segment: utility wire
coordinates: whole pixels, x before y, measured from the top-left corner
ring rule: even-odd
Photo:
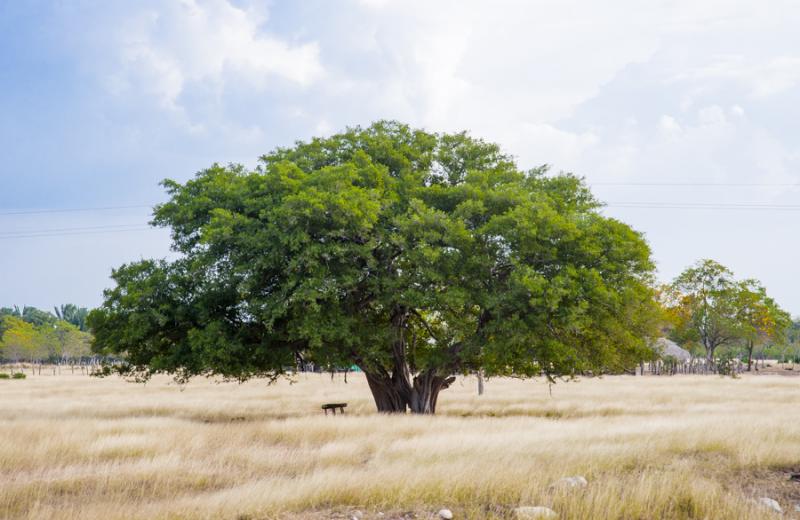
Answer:
[[[710,182],[634,182],[612,181],[596,181],[586,180],[587,184],[591,186],[616,186],[647,187],[667,187],[671,186],[678,187],[800,187],[800,183],[730,183],[722,182],[718,183]],[[109,211],[125,209],[137,209],[146,208],[151,209],[155,206],[152,204],[144,205],[131,205],[115,206],[68,208],[58,209],[25,209],[5,211],[0,211],[0,216],[13,215],[26,215],[59,213],[82,212]]]
[[[595,182],[587,180],[587,184],[591,186],[614,186],[647,187],[666,187],[670,186],[679,187],[800,187],[800,183],[723,183],[701,182],[644,182],[600,181]],[[87,207],[56,209],[27,209],[4,211],[0,211],[0,216],[25,215],[79,212],[112,211],[124,209],[137,209],[146,208],[151,209],[155,206],[152,204],[144,205],[127,205],[119,206]]]
[[[43,214],[58,213],[79,212],[108,211],[124,209],[131,209],[148,208],[152,209],[154,205],[131,205],[127,206],[90,207],[78,208],[54,209],[43,209],[21,210],[4,211],[0,212],[0,216],[13,215],[24,215]]]
[[[9,236],[33,234],[46,233],[73,232],[81,231],[104,230],[113,230],[121,228],[140,227],[145,225],[141,223],[132,223],[130,224],[116,224],[81,227],[55,228],[35,230],[5,231],[0,231],[0,237]]]
[[[609,202],[604,207],[632,208],[651,209],[693,209],[716,210],[758,210],[793,211],[800,210],[800,205],[777,204],[763,203],[699,203],[653,202]]]
[[[148,226],[143,226],[141,227],[135,227],[124,229],[93,230],[81,231],[75,231],[51,233],[35,233],[14,235],[0,236],[0,240],[9,240],[27,238],[41,238],[82,235],[103,234],[112,234],[135,231],[155,230],[155,228]]]
[[[716,211],[720,210],[737,211],[741,210],[760,211],[800,211],[800,205],[764,203],[714,203],[639,201],[608,202],[602,207],[607,208],[641,209],[698,210]],[[97,234],[108,234],[157,229],[142,223],[130,223],[128,224],[110,224],[95,226],[71,227],[0,232],[0,240],[7,240],[21,238],[40,238]],[[75,208],[60,210],[34,210],[22,212],[0,212],[1,215],[47,213],[82,211],[102,211],[120,209],[151,207],[143,205],[135,206],[121,206],[97,208]]]

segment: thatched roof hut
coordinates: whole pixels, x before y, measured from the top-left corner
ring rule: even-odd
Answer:
[[[662,337],[656,340],[653,349],[663,358],[670,357],[682,362],[689,361],[692,357],[690,353],[671,340]]]

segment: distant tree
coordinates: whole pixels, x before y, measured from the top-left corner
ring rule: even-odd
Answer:
[[[29,323],[36,325],[53,324],[58,319],[52,314],[34,307],[24,306],[22,312],[22,319]]]
[[[6,330],[10,327],[10,320],[5,319],[8,317],[16,317],[12,314],[3,312],[8,308],[0,308],[0,341],[2,341],[3,335]]]
[[[795,316],[792,320],[792,322],[786,332],[786,339],[789,343],[796,344],[800,344],[800,317]]]
[[[734,282],[733,273],[726,267],[712,260],[700,260],[693,266],[685,270],[677,277],[663,294],[666,306],[672,318],[674,326],[672,333],[673,339],[681,343],[696,342],[702,346],[708,362],[713,363],[717,348],[735,341],[740,333],[737,329]]]
[[[7,315],[1,318],[3,325],[3,331],[2,340],[0,340],[0,351],[5,359],[18,362],[22,359],[29,359],[36,349],[38,337],[36,327],[18,317],[10,315]]]
[[[58,331],[60,351],[60,356],[64,359],[76,359],[92,355],[91,348],[91,335],[87,332],[82,331],[77,327],[71,324],[67,324],[67,326],[62,326]]]
[[[90,338],[89,334],[81,331],[73,324],[60,319],[54,325],[45,325],[37,328],[40,339],[42,357],[53,359],[59,358],[66,359],[73,359],[79,357],[90,355],[91,353],[89,346]]]
[[[19,317],[20,318],[23,316],[18,306],[14,306],[12,307],[4,307],[0,308],[0,318],[7,316]]]
[[[434,413],[439,393],[453,382],[454,376],[483,369],[486,376],[505,375],[555,377],[623,370],[649,354],[646,338],[653,336],[652,265],[649,248],[639,233],[597,211],[600,206],[580,179],[570,175],[547,176],[545,167],[524,173],[496,146],[463,134],[432,134],[389,121],[265,154],[257,170],[214,165],[185,184],[164,181],[171,200],[156,209],[154,223],[172,229],[173,247],[182,256],[172,262],[146,260],[122,266],[112,273],[117,286],[105,292],[105,302],[88,316],[97,351],[126,356],[122,372],[143,378],[164,371],[184,380],[197,374],[239,378],[278,377],[297,363],[311,361],[320,366],[345,367],[355,364],[364,372],[379,412]]]
[[[663,294],[664,302],[674,325],[672,336],[677,342],[696,342],[702,346],[708,363],[713,363],[716,351],[720,346],[733,343],[740,335],[737,315],[735,282],[732,271],[713,260],[705,259],[688,268],[676,278]]]
[[[87,330],[86,325],[86,317],[88,314],[88,309],[78,307],[72,303],[54,307],[55,313],[58,319],[68,322],[76,326],[79,330],[83,331]]]
[[[737,309],[737,318],[748,361],[748,372],[752,367],[753,352],[756,345],[767,340],[779,341],[785,339],[785,334],[792,324],[790,315],[780,307],[773,299],[766,295],[766,291],[757,280],[748,279],[738,283],[735,288],[735,305]]]
[[[32,307],[26,306],[21,309],[17,306],[0,308],[0,345],[5,345],[4,357],[17,361],[24,359],[32,361],[52,360],[61,357],[73,358],[91,355],[90,345],[91,335],[79,329],[82,324],[85,328],[86,309],[82,309],[70,304],[56,309],[57,315],[69,317],[71,322],[60,319],[50,313]],[[11,329],[11,334],[4,344],[4,333]]]
[[[677,341],[702,345],[708,363],[714,363],[718,348],[723,346],[732,347],[743,343],[750,367],[754,347],[761,341],[780,338],[791,322],[788,314],[779,307],[757,280],[737,281],[729,269],[712,260],[705,259],[699,261],[679,275],[661,294],[664,303],[673,325],[671,336]]]

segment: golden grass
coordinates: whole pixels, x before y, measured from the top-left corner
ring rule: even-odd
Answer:
[[[779,500],[790,518],[800,498],[800,483],[788,482],[788,469],[800,470],[800,379],[761,375],[732,380],[713,376],[611,377],[554,385],[551,396],[545,383],[502,379],[487,381],[487,394],[478,398],[474,379],[461,378],[440,396],[437,417],[377,416],[364,379],[351,374],[346,385],[340,377],[310,374],[270,386],[259,380],[242,385],[198,380],[181,389],[164,377],[143,385],[76,375],[31,376],[26,380],[0,380],[0,518],[128,519],[133,518],[340,518],[358,508],[370,519],[380,511],[388,519],[410,510],[421,518],[447,506],[460,518],[504,518],[518,505],[547,505],[564,518],[650,519],[655,518],[768,518],[770,513],[750,501],[764,495]],[[579,490],[550,490],[551,482],[568,475],[585,475],[589,486]],[[346,416],[324,416],[320,403],[348,401]]]

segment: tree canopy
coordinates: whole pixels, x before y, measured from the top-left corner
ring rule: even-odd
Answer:
[[[253,171],[238,165],[213,165],[185,183],[163,181],[171,200],[155,208],[154,225],[170,228],[177,260],[145,260],[124,265],[112,272],[116,286],[105,291],[105,302],[87,317],[99,352],[125,355],[121,371],[142,378],[165,371],[182,380],[198,375],[219,375],[231,378],[276,377],[308,360],[323,366],[359,366],[365,374],[379,411],[435,412],[438,393],[452,383],[454,375],[481,369],[489,376],[502,375],[554,377],[626,369],[650,354],[646,344],[655,327],[651,253],[642,236],[620,221],[601,215],[600,206],[580,178],[568,174],[550,175],[545,167],[523,172],[498,146],[463,134],[435,134],[384,121],[266,153]]]
[[[21,310],[17,305],[10,307],[4,307],[0,308],[0,317],[7,316],[13,316],[19,318],[28,323],[38,326],[55,323],[58,318],[50,313],[31,306],[23,306]]]
[[[88,309],[79,307],[73,304],[65,304],[63,305],[54,307],[55,313],[59,320],[62,320],[72,324],[80,330],[83,331],[87,330],[86,323],[86,318],[88,314]]]
[[[6,360],[16,362],[23,361],[64,361],[77,359],[90,356],[91,352],[89,347],[90,339],[89,334],[81,330],[73,324],[63,320],[46,321],[37,325],[13,313],[0,313],[0,361]],[[37,317],[43,316],[37,313]]]
[[[751,279],[737,280],[731,270],[715,261],[706,258],[683,271],[662,294],[665,305],[674,325],[672,335],[677,341],[702,344],[708,361],[713,363],[718,347],[742,343],[746,348],[749,366],[752,360],[753,348],[759,342],[768,339],[779,340],[792,322],[790,316],[768,295],[759,281]]]

